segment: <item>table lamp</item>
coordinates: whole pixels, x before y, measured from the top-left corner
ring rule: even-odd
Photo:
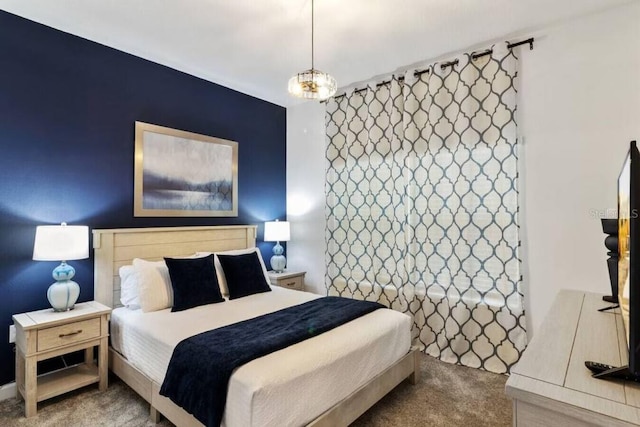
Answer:
[[[284,250],[280,243],[282,241],[290,241],[290,229],[289,222],[276,220],[265,222],[264,242],[276,242],[276,244],[273,248],[273,255],[270,260],[271,267],[276,273],[280,273],[284,271],[286,264],[286,259],[283,254]]]
[[[87,226],[69,226],[64,222],[60,225],[37,226],[36,231],[33,255],[33,260],[42,261],[62,261],[53,271],[52,276],[57,281],[48,288],[47,297],[55,312],[70,311],[79,297],[80,289],[78,284],[71,280],[75,274],[75,269],[65,262],[71,260],[85,259],[89,257],[89,235]]]

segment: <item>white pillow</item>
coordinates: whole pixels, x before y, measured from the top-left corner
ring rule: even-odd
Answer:
[[[168,269],[164,261],[147,261],[136,257],[133,261],[134,268],[138,277],[139,285],[139,302],[143,312],[150,312],[172,307],[173,303],[173,292]]]
[[[227,283],[222,266],[217,256],[218,255],[241,255],[256,252],[264,274],[266,282],[270,285],[270,281],[265,264],[262,258],[260,251],[257,247],[252,248],[215,252],[214,255],[214,260],[215,268],[221,293],[225,297],[229,297],[229,292]],[[212,252],[197,252],[195,256],[202,257],[212,254]]]
[[[133,265],[125,265],[119,268],[120,284],[120,301],[123,306],[132,309],[140,309],[139,292],[139,278]]]

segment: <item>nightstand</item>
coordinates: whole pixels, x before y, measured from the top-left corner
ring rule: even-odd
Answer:
[[[23,396],[25,403],[25,417],[31,417],[37,415],[37,403],[50,398],[93,383],[99,383],[100,392],[106,390],[108,383],[108,324],[111,308],[96,302],[77,303],[72,311],[58,312],[48,309],[14,315],[13,319],[16,329],[16,379],[17,397]],[[85,363],[37,376],[37,362],[80,350],[85,350]],[[98,365],[94,362],[93,349],[98,346]]]
[[[304,277],[307,272],[302,272],[286,271],[286,270],[281,273],[277,273],[273,271],[269,271],[268,274],[271,284],[273,285],[295,290],[304,291]]]

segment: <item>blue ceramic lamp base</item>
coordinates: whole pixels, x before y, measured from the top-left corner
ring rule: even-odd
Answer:
[[[75,282],[71,280],[75,274],[75,269],[63,261],[62,263],[53,270],[52,275],[57,281],[48,288],[47,297],[54,311],[60,312],[72,310],[79,296],[80,290],[79,285]]]
[[[283,256],[284,251],[283,247],[277,242],[273,249],[274,255],[271,257],[270,262],[272,269],[277,273],[283,272],[286,266],[286,259],[284,255]]]

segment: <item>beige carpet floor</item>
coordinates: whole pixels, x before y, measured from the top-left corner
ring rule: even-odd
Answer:
[[[452,427],[456,426],[473,427],[491,426],[495,427],[511,425],[511,403],[504,394],[504,387],[507,377],[478,370],[444,363],[424,355],[421,362],[421,381],[415,386],[405,381],[352,424],[353,427],[408,427],[419,426]],[[38,404],[38,416],[28,420],[24,418],[24,404],[13,398],[0,402],[0,427],[26,426],[35,427],[154,426],[148,419],[148,405],[127,386],[115,377],[111,377],[108,391],[100,393],[95,385],[54,398]],[[173,425],[164,419],[159,425],[165,427]]]

